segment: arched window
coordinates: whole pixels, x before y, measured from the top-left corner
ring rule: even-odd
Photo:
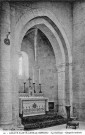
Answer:
[[[22,79],[27,80],[25,79],[29,78],[29,59],[27,53],[23,51],[21,51],[21,54],[19,58],[19,75]]]
[[[22,76],[22,55],[20,55],[19,60],[19,76]]]

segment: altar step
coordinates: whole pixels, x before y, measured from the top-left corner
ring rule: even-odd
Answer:
[[[49,114],[48,112],[48,114],[36,116],[34,116],[22,118],[22,124],[24,125],[24,129],[26,130],[30,130],[44,128],[57,125],[64,124],[66,123],[66,119],[61,116],[54,113],[52,114],[53,113]]]

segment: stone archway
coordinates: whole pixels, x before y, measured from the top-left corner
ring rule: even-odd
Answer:
[[[57,20],[55,16],[49,11],[45,9],[41,9],[43,10],[33,10],[33,12],[29,12],[21,17],[19,21],[18,23],[17,21],[15,32],[15,39],[16,39],[15,41],[16,51],[17,49],[16,53],[16,57],[18,58],[18,54],[17,53],[21,52],[20,51],[20,47],[22,39],[27,31],[32,27],[35,25],[40,24],[41,24],[41,21],[40,21],[43,17],[43,24],[45,24],[52,32],[55,36],[55,37],[58,42],[60,49],[62,53],[63,62],[62,64],[58,66],[58,70],[59,74],[61,70],[61,72],[65,72],[65,84],[66,88],[65,86],[66,103],[71,104],[72,107],[72,96],[71,98],[72,94],[72,68],[70,64],[72,63],[72,59],[70,46],[66,36],[60,24]],[[50,24],[48,19],[47,21],[43,16],[47,16],[51,21],[53,20],[54,25],[55,23],[56,29],[53,27],[52,26],[51,22]],[[17,86],[16,94],[19,95],[17,94],[18,92],[18,88]],[[16,114],[18,110],[17,108],[17,111],[15,111]],[[36,18],[37,17],[42,17],[40,18]],[[56,47],[54,45],[53,48],[54,48]],[[61,33],[60,34],[60,35],[57,34]],[[54,49],[54,53],[55,51],[55,49]],[[18,99],[19,98],[15,99],[18,100]],[[38,19],[38,23],[37,20],[37,19]],[[17,63],[18,65],[18,60]],[[32,23],[34,24],[31,24]]]
[[[22,40],[28,29],[29,30],[31,28],[36,25],[37,26],[37,28],[41,29],[41,30],[47,37],[51,43],[51,44],[53,48],[56,60],[56,65],[58,72],[58,79],[59,77],[58,81],[59,79],[58,84],[58,93],[59,99],[58,97],[59,112],[60,114],[64,113],[65,115],[65,103],[66,105],[65,101],[66,103],[65,98],[65,54],[63,49],[62,48],[62,43],[56,32],[48,22],[42,18],[38,19],[39,18],[35,19],[36,24],[35,24],[33,20],[27,23],[21,33],[22,33],[20,37],[20,41],[23,41]],[[45,26],[45,29],[42,25],[42,21]],[[61,93],[63,93],[62,96],[61,98]],[[56,43],[60,44],[58,45],[58,47]],[[41,27],[39,26],[40,24],[41,26]],[[54,37],[54,38],[51,37],[55,36]],[[21,45],[21,42],[19,44]],[[60,60],[59,58],[60,56]],[[61,84],[62,82],[62,86]]]

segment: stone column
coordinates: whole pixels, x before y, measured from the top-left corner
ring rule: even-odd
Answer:
[[[10,45],[6,45],[4,42],[4,38],[5,39],[7,34],[8,34],[9,31],[10,33],[10,7],[8,2],[3,2],[1,5],[1,11],[0,9],[1,15],[1,23],[0,27],[1,33],[0,31],[1,36],[0,37],[1,37],[0,46],[0,126],[4,129],[10,129],[12,124],[12,96],[11,81],[11,73],[10,58],[10,52],[11,42]]]
[[[58,109],[59,113],[59,114],[64,115],[66,115],[65,104],[65,64],[62,64],[58,66],[58,99],[59,111]]]
[[[69,83],[70,85],[69,78],[69,63],[65,63],[65,103],[66,105],[70,105],[70,94]]]
[[[66,96],[65,94],[66,98],[65,97],[66,101],[66,105],[70,105],[71,106],[70,111],[71,109],[70,113],[71,111],[71,115],[73,115],[73,109],[72,100],[73,96],[72,89],[72,63],[66,63],[65,68],[65,90]]]
[[[35,54],[34,52],[35,56],[34,66],[35,72],[35,85],[36,93],[40,92],[39,91],[39,87],[38,85],[39,81],[38,83],[39,76],[39,72],[38,67],[39,69],[38,64],[38,56],[37,52],[38,46],[38,30],[39,29],[35,28],[34,33],[34,48],[35,52],[34,50]]]
[[[36,27],[35,31],[34,40],[34,44],[35,56],[35,63],[37,59],[37,37],[38,29]]]
[[[15,15],[15,5],[13,4],[14,5],[9,5],[11,6],[10,17],[11,25],[10,23],[11,35],[11,53],[10,51],[11,55],[11,59],[10,57],[11,65],[11,75],[12,89],[12,119],[14,128],[18,127],[17,126],[19,114],[19,110],[18,112],[19,108],[19,104],[18,89],[19,91],[18,84],[18,64],[19,66],[18,62],[19,63],[18,59],[19,61],[18,51],[17,53],[18,49],[16,48],[15,39],[15,26],[16,22]]]
[[[69,90],[70,94],[69,92],[70,96],[70,107],[71,105],[70,112],[71,116],[73,116],[73,96],[72,83],[72,63],[69,63]]]
[[[11,75],[12,91],[12,115],[13,129],[17,129],[15,130],[21,129],[19,130],[23,129],[22,125],[21,124],[21,120],[19,116],[19,86],[18,82],[19,76],[19,58],[21,54],[21,51],[19,50],[20,48],[18,50],[18,46],[16,46],[15,40],[16,42],[15,35],[15,28],[16,24],[15,13],[15,7],[14,2],[11,6],[10,17],[11,25],[10,23],[11,35],[11,53],[10,51],[11,55],[11,59],[10,57],[11,65]]]

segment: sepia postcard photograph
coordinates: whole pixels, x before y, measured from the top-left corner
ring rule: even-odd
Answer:
[[[80,135],[85,133],[85,0],[0,0],[0,134],[27,134],[27,135],[31,134],[62,135],[76,134]]]

